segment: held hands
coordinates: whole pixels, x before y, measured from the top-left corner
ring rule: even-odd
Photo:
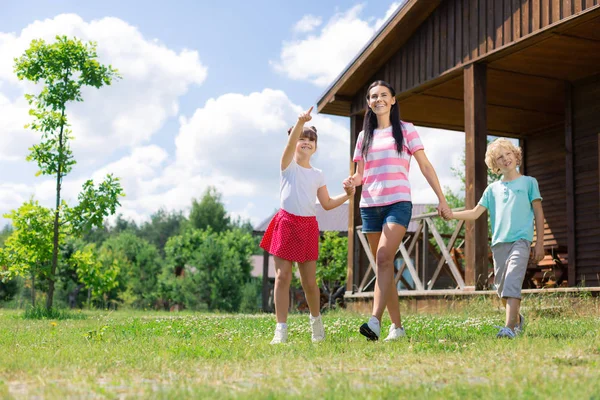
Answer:
[[[298,122],[303,123],[305,123],[311,120],[312,118],[311,113],[313,109],[313,106],[311,106],[308,110],[298,115]]]
[[[453,218],[453,212],[445,201],[443,201],[437,206],[438,215],[446,220],[449,220]]]
[[[344,190],[349,197],[353,196],[355,194],[356,188],[353,186],[344,186]]]
[[[356,189],[352,181],[351,177],[349,177],[342,182],[344,190],[348,196],[353,196],[355,193]]]
[[[342,183],[343,183],[344,188],[352,186],[354,186],[353,180],[351,175],[349,177],[345,179]]]

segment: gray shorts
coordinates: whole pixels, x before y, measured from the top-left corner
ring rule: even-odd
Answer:
[[[493,246],[492,250],[494,265],[494,271],[495,275],[494,282],[498,295],[502,298],[521,298],[521,290],[529,259],[531,243],[523,238],[515,242],[503,243],[499,243]]]

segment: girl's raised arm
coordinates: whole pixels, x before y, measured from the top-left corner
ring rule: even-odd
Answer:
[[[312,105],[308,110],[300,114],[297,121],[292,130],[288,138],[288,141],[282,155],[281,162],[281,169],[282,171],[286,169],[292,161],[294,154],[296,145],[298,141],[303,130],[304,124],[312,119],[311,113],[313,109]]]

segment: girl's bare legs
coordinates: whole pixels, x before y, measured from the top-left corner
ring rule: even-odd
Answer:
[[[398,327],[402,327],[400,313],[399,302],[395,285],[394,272],[394,260],[400,244],[406,232],[406,227],[398,224],[386,224],[383,229],[383,233],[377,233],[367,234],[372,252],[375,243],[377,243],[376,253],[374,252],[377,265],[377,269],[373,308],[373,314],[380,322],[384,311],[387,306],[392,322]],[[379,240],[375,241],[377,235],[380,235]]]
[[[292,275],[292,262],[288,260],[282,259],[276,256],[274,256],[276,274],[274,292],[274,297],[276,318],[278,323],[286,323],[289,309],[289,293]]]
[[[309,308],[310,312],[313,317],[316,317],[320,315],[320,291],[316,281],[316,261],[310,261],[298,264],[301,278],[301,282]]]

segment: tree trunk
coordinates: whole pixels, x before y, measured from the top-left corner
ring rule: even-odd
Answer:
[[[53,306],[53,302],[55,275],[58,261],[59,239],[59,223],[60,201],[62,174],[62,163],[60,162],[61,158],[59,158],[59,163],[57,171],[56,184],[56,204],[54,222],[53,249],[51,272],[49,278],[49,287],[46,307],[49,311]],[[61,113],[61,124],[59,136],[59,156],[63,150],[63,138],[64,124],[65,106],[63,105]]]
[[[74,309],[77,305],[77,297],[81,290],[81,289],[85,287],[85,285],[81,284],[79,284],[74,290],[70,292],[68,296],[69,300],[69,307]]]
[[[32,303],[33,307],[35,308],[36,299],[35,284],[35,274],[36,273],[32,272],[32,289],[31,287]]]

